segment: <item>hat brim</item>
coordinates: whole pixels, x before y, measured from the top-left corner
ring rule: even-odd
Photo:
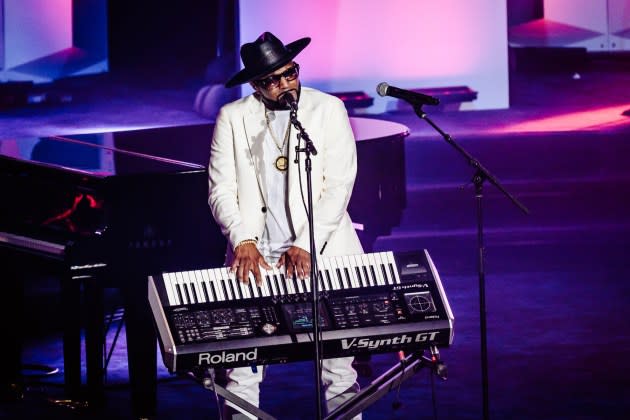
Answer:
[[[310,43],[311,39],[310,37],[305,37],[290,43],[285,46],[287,53],[272,65],[254,72],[249,69],[245,68],[240,71],[225,83],[225,87],[228,88],[252,81],[276,70],[287,64],[292,60]]]

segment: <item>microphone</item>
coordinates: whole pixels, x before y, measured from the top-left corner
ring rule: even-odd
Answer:
[[[381,96],[389,96],[403,100],[413,105],[439,105],[439,99],[428,95],[398,88],[389,85],[385,82],[382,82],[377,85],[377,93]]]
[[[296,90],[292,89],[281,94],[278,98],[278,102],[282,105],[286,105],[294,111],[297,111],[298,107]]]

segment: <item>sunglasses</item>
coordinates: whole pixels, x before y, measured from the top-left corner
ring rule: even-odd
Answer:
[[[283,72],[279,74],[275,75],[271,75],[267,77],[255,81],[255,84],[261,87],[266,89],[272,87],[277,87],[280,83],[281,79],[283,78],[288,81],[293,81],[298,77],[299,73],[299,64],[294,62],[294,65]]]

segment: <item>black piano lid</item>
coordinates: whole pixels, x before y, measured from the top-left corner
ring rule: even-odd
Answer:
[[[57,168],[62,171],[86,175],[97,178],[143,174],[176,173],[205,170],[206,166],[203,156],[209,156],[211,133],[211,125],[203,125],[172,127],[114,132],[105,132],[32,138],[0,139],[0,156],[48,168]]]

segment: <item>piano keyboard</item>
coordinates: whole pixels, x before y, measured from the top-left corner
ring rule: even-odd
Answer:
[[[228,267],[219,268],[163,273],[164,284],[168,298],[168,305],[172,306],[229,301],[257,298],[279,297],[307,293],[311,293],[311,280],[301,280],[296,277],[287,278],[284,267],[265,270],[261,268],[262,282],[260,286],[256,285],[252,274],[250,272],[248,284],[238,281]],[[318,280],[319,291],[332,291],[358,289],[399,284],[400,280],[392,251],[366,254],[321,258],[318,262],[319,275]]]
[[[247,285],[239,282],[227,267],[163,273],[149,276],[148,296],[158,331],[163,359],[170,372],[184,371],[200,365],[226,367],[281,363],[311,359],[313,350],[312,323],[312,298],[310,281],[288,278],[283,269],[262,270],[262,285],[256,286],[252,275]],[[338,357],[367,353],[378,353],[450,345],[453,337],[453,315],[436,269],[427,251],[402,253],[382,252],[318,259],[318,276],[320,328],[322,335],[322,354],[324,358]]]

